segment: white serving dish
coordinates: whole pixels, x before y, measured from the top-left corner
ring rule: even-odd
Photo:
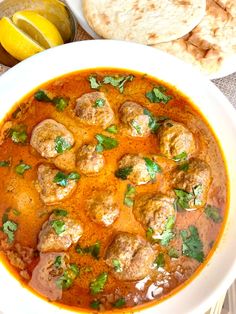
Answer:
[[[149,47],[137,44],[118,41],[94,40],[90,41],[78,42],[68,44],[44,51],[18,64],[0,77],[0,118],[1,120],[14,104],[32,90],[47,81],[67,73],[83,69],[102,67],[123,68],[150,74],[175,86],[191,98],[211,125],[223,149],[228,169],[230,188],[230,207],[228,220],[222,238],[216,251],[206,266],[194,280],[176,294],[153,307],[144,309],[140,313],[157,314],[178,314],[193,313],[200,314],[208,310],[227,289],[236,277],[236,252],[235,248],[236,230],[235,226],[236,216],[236,171],[235,167],[236,153],[236,113],[232,106],[219,90],[201,74],[190,66],[165,53]],[[63,314],[71,312],[44,301],[25,289],[21,285],[4,267],[0,262],[0,309],[6,314],[10,313],[25,314],[39,314],[43,313],[52,314]]]

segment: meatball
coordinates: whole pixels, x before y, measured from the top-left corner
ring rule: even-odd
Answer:
[[[149,243],[140,236],[124,232],[120,232],[122,233],[117,234],[110,246],[108,247],[105,258],[105,261],[108,266],[111,267],[113,275],[120,280],[132,281],[136,280],[140,280],[147,276],[150,271],[155,258],[155,253]]]
[[[62,288],[58,287],[57,280],[61,277],[68,266],[69,258],[65,253],[41,253],[39,262],[33,270],[31,279],[29,283],[29,286],[36,290],[36,291],[50,299],[52,301],[60,300],[62,296]],[[56,261],[59,259],[60,261],[60,265],[57,265]]]
[[[143,194],[136,197],[134,206],[133,213],[136,219],[143,225],[145,229],[152,228],[153,232],[152,238],[156,239],[161,238],[162,233],[165,231],[166,225],[168,218],[173,217],[175,218],[176,214],[173,204],[174,204],[174,199],[164,195],[152,194]]]
[[[114,196],[112,192],[107,194],[103,193],[97,193],[97,195],[94,195],[93,198],[88,201],[88,209],[90,217],[94,222],[102,225],[107,227],[114,223],[114,221],[118,218],[119,214],[119,208],[117,204],[114,200]]]
[[[72,244],[77,242],[83,233],[83,229],[80,222],[74,220],[66,216],[60,216],[53,213],[49,218],[43,225],[41,230],[39,234],[39,241],[37,246],[38,250],[44,253],[49,252],[64,251],[68,249]]]
[[[188,197],[191,198],[188,203],[190,208],[185,208],[191,210],[203,207],[206,204],[207,200],[208,193],[210,186],[212,178],[211,177],[211,171],[209,165],[205,161],[195,158],[191,158],[188,164],[188,168],[183,170],[179,166],[174,170],[171,175],[173,179],[172,184],[172,188],[182,190],[192,194]]]
[[[93,125],[100,126],[105,129],[106,127],[110,125],[114,117],[114,114],[112,109],[111,108],[109,103],[104,94],[105,93],[97,92],[90,92],[92,93],[87,93],[83,95],[76,100],[76,105],[75,110],[76,114],[82,122],[88,125]]]
[[[40,196],[42,200],[45,204],[51,204],[56,203],[64,199],[70,195],[74,190],[76,187],[76,181],[74,180],[67,180],[67,182],[66,186],[61,186],[57,184],[54,180],[56,176],[56,175],[61,172],[57,169],[48,164],[41,164],[38,168],[38,180],[36,183],[36,188],[40,194]]]
[[[135,102],[127,101],[121,106],[120,111],[120,118],[124,125],[124,129],[127,134],[134,137],[144,137],[150,134],[151,130],[149,126],[149,116],[144,114],[144,112],[145,108]]]
[[[150,175],[150,172],[148,171],[148,167],[144,158],[138,155],[132,155],[128,154],[124,156],[123,156],[119,162],[118,166],[118,170],[116,172],[116,176],[123,179],[127,179],[134,184],[139,185],[145,184],[153,180]],[[156,175],[154,172],[154,176]]]
[[[159,130],[160,150],[161,154],[169,158],[173,158],[179,155],[184,152],[189,156],[193,154],[195,151],[195,143],[193,135],[183,124],[179,123],[170,120],[166,120],[163,124]]]
[[[43,157],[48,158],[52,158],[58,156],[60,152],[57,147],[57,140],[63,141],[65,147],[65,144],[69,149],[74,143],[74,138],[71,132],[63,125],[52,119],[46,119],[41,122],[35,126],[32,132],[30,143],[33,148]]]
[[[80,172],[88,176],[91,175],[95,175],[101,171],[104,166],[105,160],[104,162],[104,158],[102,154],[97,152],[96,150],[96,146],[94,145],[83,145],[79,150],[77,154],[77,166]]]

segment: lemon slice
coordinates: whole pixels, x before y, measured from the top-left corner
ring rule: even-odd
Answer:
[[[14,23],[22,30],[26,33],[33,39],[45,48],[49,48],[63,44],[63,40],[60,34],[55,25],[45,18],[39,14],[33,11],[19,11],[14,14],[12,18]]]
[[[21,61],[39,52],[44,50],[44,48],[36,42],[30,38],[27,34],[20,30],[9,18],[5,17],[3,17],[0,21],[0,41],[5,50],[10,54],[17,59]]]

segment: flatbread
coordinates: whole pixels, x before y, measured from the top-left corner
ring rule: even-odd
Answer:
[[[205,14],[206,0],[83,0],[83,13],[90,26],[96,33],[105,38],[112,39],[117,39],[136,42],[146,44],[154,44],[174,40],[183,36],[192,30],[201,20]]]
[[[181,39],[162,44],[158,44],[153,47],[155,47],[168,52],[182,59],[199,67],[203,71],[207,73],[213,73],[219,70],[225,58],[235,53],[236,53],[236,16],[235,18],[225,9],[218,5],[219,0],[207,0],[207,8],[205,17],[202,20],[197,27],[196,27],[188,34]],[[233,10],[236,6],[236,1],[234,1],[234,6],[230,8]],[[225,6],[227,1],[225,0]]]
[[[219,5],[230,14],[234,17],[236,17],[236,0],[216,0],[216,3]]]

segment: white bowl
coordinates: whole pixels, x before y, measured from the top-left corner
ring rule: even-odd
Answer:
[[[236,251],[235,247],[236,231],[235,225],[236,217],[236,171],[235,167],[236,157],[236,114],[232,106],[217,88],[203,76],[191,67],[173,57],[155,49],[137,44],[117,41],[94,40],[92,41],[76,42],[47,50],[20,63],[0,77],[0,119],[2,119],[15,103],[33,89],[47,81],[67,73],[83,69],[101,67],[110,67],[130,69],[149,74],[170,83],[190,97],[211,125],[223,149],[228,169],[230,188],[230,210],[225,230],[217,249],[208,263],[198,276],[183,289],[171,297],[151,308],[146,308],[142,313],[176,314],[195,313],[200,314],[209,308],[228,288],[236,276]],[[4,313],[35,314],[71,313],[71,312],[48,303],[39,298],[22,287],[20,283],[12,277],[0,262],[0,308]]]

